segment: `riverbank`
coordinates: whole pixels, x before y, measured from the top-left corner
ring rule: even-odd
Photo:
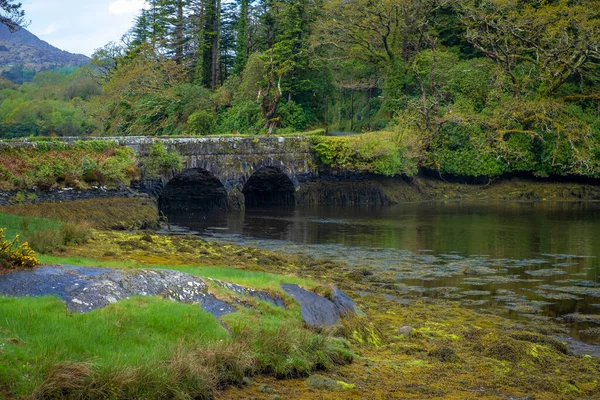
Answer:
[[[447,180],[441,176],[432,176],[428,174],[420,174],[412,178],[400,177],[391,178],[372,175],[325,175],[315,182],[303,184],[296,195],[297,203],[301,205],[389,205],[410,202],[433,201],[478,201],[487,202],[512,201],[600,201],[600,185],[593,182],[560,181],[552,179],[513,177],[500,178],[483,182],[471,179],[462,181],[457,178]]]

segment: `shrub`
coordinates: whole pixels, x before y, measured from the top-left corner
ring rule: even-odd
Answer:
[[[63,233],[59,230],[39,230],[27,234],[28,243],[30,244],[31,248],[38,252],[43,253],[48,253],[57,248],[63,245],[64,241]]]
[[[77,244],[84,243],[90,238],[91,232],[91,223],[84,221],[83,222],[75,223],[67,222],[62,225],[61,231],[63,238],[63,243],[66,245],[73,245]]]
[[[220,131],[224,133],[240,132],[243,133],[256,134],[261,132],[264,128],[266,122],[260,105],[253,101],[243,101],[236,104],[224,112],[221,118],[220,124]]]
[[[19,244],[19,237],[17,234],[12,241],[6,240],[4,232],[4,229],[0,228],[0,267],[11,269],[19,267],[32,268],[40,264],[36,254],[31,248],[27,242]]]
[[[413,159],[407,156],[407,148],[395,141],[392,134],[387,131],[367,134],[341,137],[313,137],[316,153],[324,164],[337,168],[360,172],[364,172],[390,176],[403,174],[412,175],[416,174],[416,164]]]
[[[213,115],[211,113],[204,111],[197,111],[190,115],[187,121],[190,133],[197,135],[205,135],[210,134],[214,131],[215,127],[215,123]]]
[[[178,172],[184,169],[184,158],[175,151],[165,149],[160,143],[153,143],[149,153],[142,161],[142,166],[147,177],[156,177],[169,172]]]
[[[121,147],[110,141],[89,141],[72,144],[53,142],[47,140],[30,147],[15,147],[5,146],[0,148],[0,189],[7,190],[29,189],[33,187],[44,189],[69,185],[78,187],[84,183],[91,184],[106,184],[114,186],[128,185],[131,180],[138,177],[138,172],[135,166],[137,161],[133,150],[127,147]]]
[[[309,123],[309,119],[306,113],[301,106],[293,101],[289,101],[291,102],[280,103],[278,107],[278,114],[281,118],[282,122],[282,128],[292,128],[297,131],[301,131],[305,130]]]

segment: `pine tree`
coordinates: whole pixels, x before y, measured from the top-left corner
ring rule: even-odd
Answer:
[[[245,66],[249,55],[248,52],[248,29],[249,7],[248,0],[240,0],[240,9],[236,32],[236,54],[234,62],[234,69],[236,73],[240,74]]]

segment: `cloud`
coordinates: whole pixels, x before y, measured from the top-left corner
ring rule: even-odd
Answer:
[[[56,32],[57,29],[56,24],[52,23],[39,33],[41,36],[48,35],[52,34],[52,33]]]
[[[143,8],[145,4],[145,0],[115,0],[110,3],[108,8],[110,13],[118,15],[129,14],[135,14]]]

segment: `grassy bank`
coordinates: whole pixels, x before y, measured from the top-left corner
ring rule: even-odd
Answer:
[[[123,230],[132,229],[155,228],[158,223],[158,211],[155,203],[152,199],[137,198],[114,198],[71,201],[67,203],[51,203],[29,204],[0,207],[0,213],[16,215],[23,217],[40,217],[57,220],[62,222],[79,223],[88,223],[92,229],[119,229]],[[44,230],[44,226],[39,226],[40,229]]]
[[[162,399],[181,398],[211,399],[220,390],[230,385],[242,385],[245,378],[260,373],[283,377],[307,376],[315,368],[326,368],[351,360],[351,352],[343,340],[306,330],[296,314],[259,303],[254,310],[244,310],[228,316],[225,321],[230,328],[230,333],[212,316],[196,305],[174,303],[163,299],[144,297],[132,298],[86,314],[67,313],[64,303],[54,298],[26,298],[16,299],[0,297],[0,312],[3,321],[0,333],[0,394],[12,398],[65,398],[69,399],[144,398]]]

